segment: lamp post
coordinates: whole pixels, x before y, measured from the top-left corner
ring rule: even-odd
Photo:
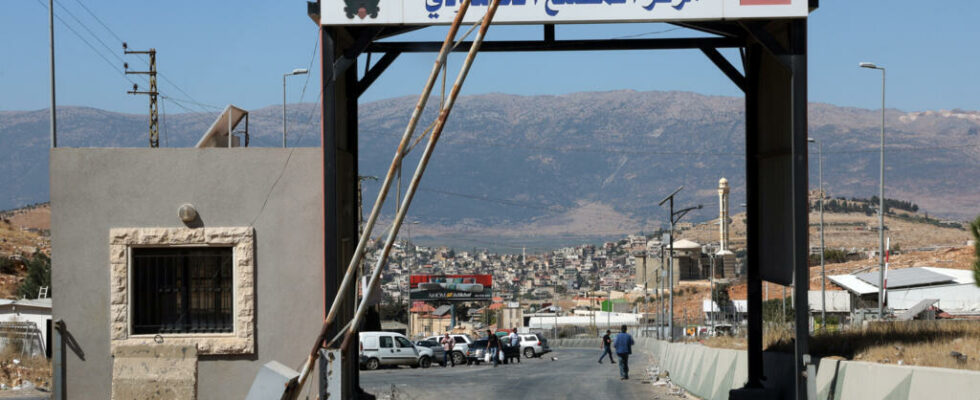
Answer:
[[[668,273],[669,297],[669,314],[667,319],[668,323],[668,341],[673,341],[673,316],[674,312],[673,301],[673,260],[674,250],[673,245],[674,239],[673,235],[675,223],[679,221],[685,215],[691,210],[703,208],[703,205],[696,206],[674,211],[674,196],[685,187],[681,186],[661,201],[657,206],[663,206],[663,204],[669,202],[669,209],[670,213],[669,220],[670,224],[669,245],[669,266]]]
[[[414,262],[414,251],[412,251],[412,259],[403,261],[407,269],[406,302],[407,300],[406,309],[411,320],[411,313],[410,311],[412,302],[410,298],[411,284],[411,265],[410,261]],[[406,221],[408,229],[408,241],[406,247],[406,254],[408,253],[408,249],[411,245],[411,226],[419,224],[419,221]],[[410,339],[413,332],[411,321],[407,330],[408,336]]]
[[[825,197],[822,185],[822,143],[814,138],[808,138],[808,141],[818,145],[818,164],[819,188],[820,198],[819,202],[820,206],[820,249],[821,275],[821,321],[822,330],[826,333],[826,292],[825,283],[826,279],[825,268],[825,252],[824,229],[824,201]]]
[[[883,293],[884,281],[884,262],[885,243],[883,230],[884,226],[883,220],[884,216],[884,145],[885,123],[885,81],[886,71],[884,67],[868,62],[861,62],[858,67],[880,70],[882,79],[881,88],[881,120],[880,143],[880,174],[878,215],[879,219],[879,239],[880,243],[879,252],[879,290],[878,303],[879,309],[878,313],[879,319],[883,319],[884,303]]]
[[[285,148],[286,146],[286,84],[286,78],[287,76],[308,74],[308,69],[299,69],[299,68],[287,73],[283,74],[282,80],[283,94],[282,120],[283,126],[282,143],[282,147]]]

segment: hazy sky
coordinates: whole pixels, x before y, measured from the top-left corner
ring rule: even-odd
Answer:
[[[99,55],[56,19],[57,96],[59,105],[82,105],[123,112],[146,113],[147,97],[126,95],[132,84],[118,72],[124,58],[134,69],[146,67],[138,56],[123,56],[120,42],[101,23],[107,26],[134,49],[157,48],[159,70],[167,80],[161,79],[160,90],[170,97],[217,106],[233,103],[248,109],[281,104],[281,77],[284,72],[309,66],[316,37],[316,26],[306,15],[306,1],[223,2],[173,0],[168,2],[56,0],[55,13],[88,41]],[[968,1],[949,2],[824,0],[810,18],[809,67],[810,101],[877,109],[880,103],[880,74],[856,67],[859,61],[873,61],[888,68],[888,106],[910,111],[932,109],[980,109],[980,53],[978,49],[980,3]],[[612,52],[480,54],[467,82],[463,94],[498,92],[529,95],[617,89],[694,91],[699,93],[738,96],[742,94],[698,51],[646,51],[642,52]],[[47,0],[3,0],[0,12],[0,110],[29,110],[46,108],[49,103]],[[402,55],[362,98],[361,102],[418,93],[430,68],[435,54]],[[619,25],[562,25],[557,27],[557,38],[608,38],[654,32],[643,37],[691,36],[690,32],[662,24],[627,24]],[[492,27],[489,39],[540,38],[541,26],[523,27]],[[307,76],[289,77],[288,102],[299,102]],[[316,102],[318,93],[317,61],[302,101]],[[440,40],[445,29],[432,28],[405,36],[412,39]],[[166,112],[182,112],[181,108],[168,101]],[[195,111],[209,108],[184,102],[184,106]],[[129,77],[145,88],[144,78]],[[91,30],[106,46],[91,36]]]

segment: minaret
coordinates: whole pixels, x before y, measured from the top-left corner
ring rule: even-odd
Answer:
[[[729,211],[729,188],[727,179],[723,177],[719,181],[718,191],[719,199],[719,216],[720,238],[720,244],[719,253],[724,252],[728,250],[729,230],[728,231]]]

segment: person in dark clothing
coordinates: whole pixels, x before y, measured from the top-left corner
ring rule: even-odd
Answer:
[[[494,367],[497,367],[499,363],[498,353],[501,349],[501,345],[499,337],[491,332],[490,330],[487,330],[488,338],[487,349],[486,351],[490,354]]]
[[[614,342],[614,346],[618,357],[619,357],[619,365],[621,380],[625,380],[629,379],[629,374],[628,359],[631,352],[631,348],[634,343],[633,339],[627,332],[627,325],[621,325],[621,333],[617,334]]]
[[[602,353],[598,361],[601,365],[603,359],[608,355],[611,364],[615,364],[611,350],[612,341],[611,336],[611,331],[607,330],[605,335],[602,338],[601,347]]]

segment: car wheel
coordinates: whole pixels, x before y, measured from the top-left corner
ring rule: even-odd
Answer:
[[[370,358],[365,364],[365,368],[368,370],[374,370],[378,369],[379,365],[379,360],[375,358]]]
[[[429,368],[431,365],[431,359],[427,356],[423,356],[419,361],[419,366],[423,368]]]
[[[525,348],[523,353],[524,353],[525,358],[531,358],[535,357],[535,352],[533,348],[529,347],[527,348]]]
[[[466,364],[468,360],[466,360],[466,359],[462,353],[458,351],[454,351],[452,354],[454,364]]]

